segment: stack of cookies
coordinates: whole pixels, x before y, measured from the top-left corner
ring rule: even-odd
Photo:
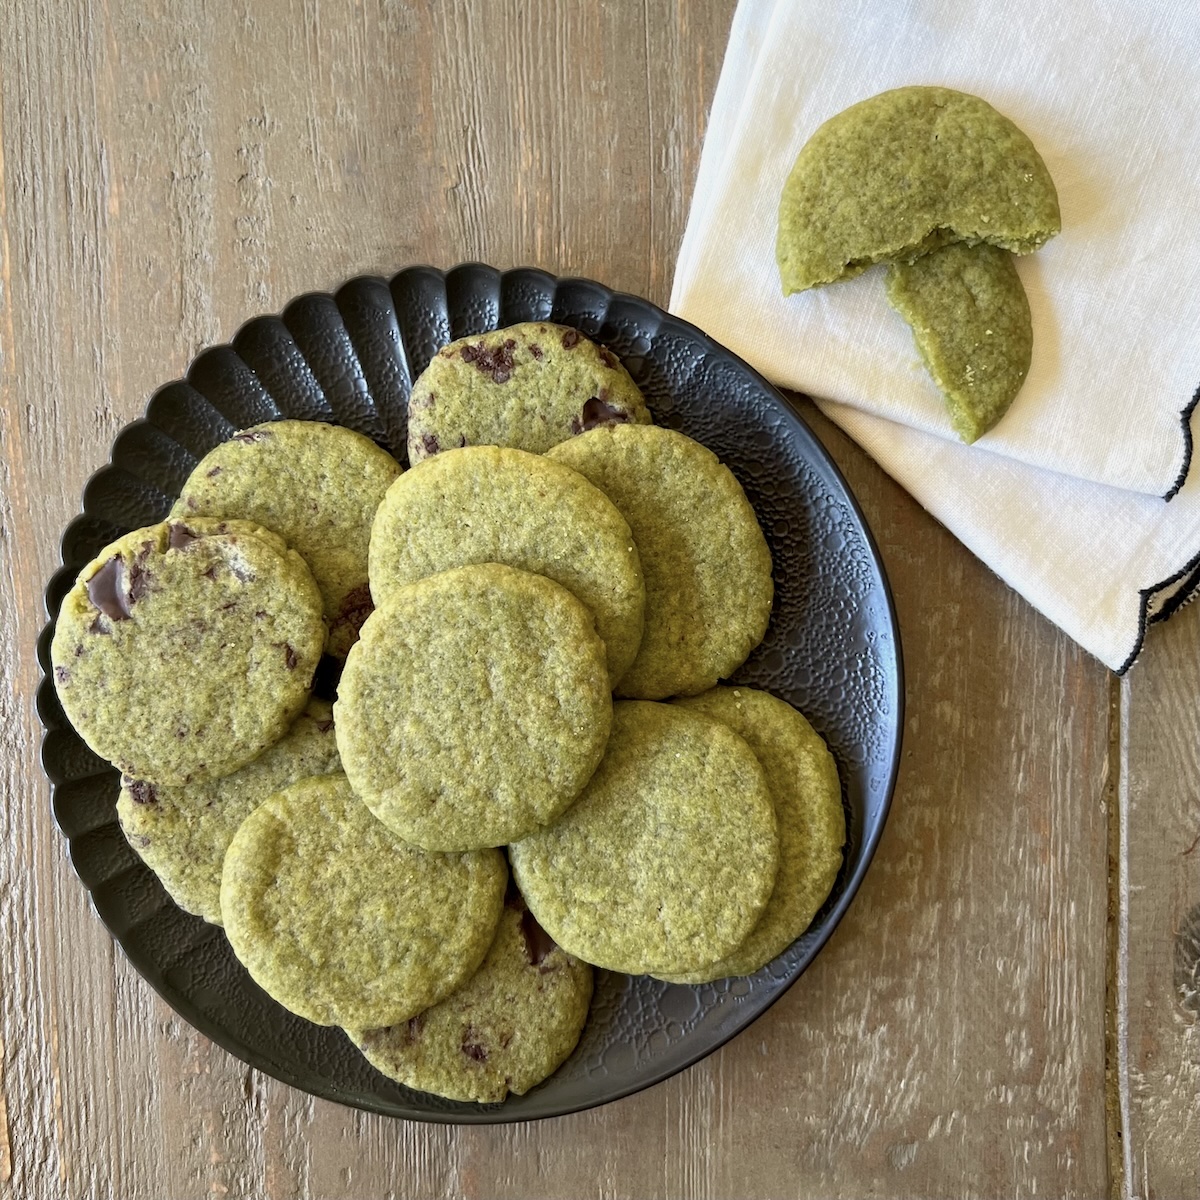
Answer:
[[[320,1024],[342,1026],[376,1068],[404,1084],[456,1099],[494,1101],[536,1085],[569,1056],[586,1022],[594,966],[692,984],[760,969],[802,934],[832,889],[846,832],[836,767],[820,736],[786,702],[748,688],[721,686],[765,636],[773,598],[769,549],[740,485],[710,451],[679,433],[654,426],[640,392],[614,354],[571,329],[540,322],[464,339],[442,349],[411,390],[408,472],[374,443],[342,427],[288,420],[255,427],[218,446],[196,466],[168,520],[118,539],[83,570],[59,613],[51,654],[64,711],[87,742],[124,773],[117,812],[128,840],[182,907],[220,925],[253,978],[287,1009]],[[319,697],[321,656],[341,668],[335,703]]]

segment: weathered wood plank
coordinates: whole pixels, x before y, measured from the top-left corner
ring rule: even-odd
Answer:
[[[1143,1199],[1200,1196],[1200,609],[1192,608],[1153,633],[1141,659],[1121,684],[1120,811],[1116,1025],[1118,1100],[1123,1131],[1123,1195]]]
[[[117,429],[203,345],[228,338],[244,318],[361,271],[387,272],[412,261],[531,263],[665,300],[734,0],[554,5],[241,0],[219,11],[201,0],[135,5],[0,5],[0,607],[0,768],[8,804],[0,807],[0,1188],[22,1197],[261,1195],[265,1197],[594,1194],[601,1196],[958,1195],[1103,1195],[1106,1186],[1103,1105],[1107,676],[981,568],[834,429],[807,410],[865,505],[891,570],[906,638],[910,707],[905,767],[891,825],[861,898],[819,962],[762,1021],[718,1054],[663,1086],[595,1112],[527,1127],[453,1130],[384,1120],[311,1099],[244,1067],[175,1018],[116,953],[73,878],[48,817],[31,702],[42,583],[54,564],[57,536]]]

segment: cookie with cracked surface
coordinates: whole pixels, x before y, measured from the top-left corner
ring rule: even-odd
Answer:
[[[380,501],[401,470],[395,459],[371,440],[350,429],[318,422],[283,420],[253,426],[214,448],[197,463],[170,515],[181,518],[204,516],[250,520],[276,532],[306,560],[320,589],[330,630],[328,653],[343,659],[372,605],[367,582],[367,553],[371,523]]]
[[[1029,303],[1011,254],[994,246],[955,244],[923,256],[911,263],[894,263],[887,269],[886,292],[890,304],[908,323],[921,356],[945,402],[954,430],[964,442],[972,443],[995,425],[1010,407],[1025,379],[1031,363],[1033,336]]]
[[[502,854],[493,850],[453,855],[429,854],[399,840],[356,798],[343,774],[332,774],[296,782],[262,803],[237,830],[225,857],[220,894],[224,928],[236,955],[260,986],[291,1012],[322,1025],[378,1027],[400,1024],[447,996],[473,975],[492,943],[503,904],[507,874]]]
[[[857,103],[827,120],[802,147],[783,189],[779,212],[776,252],[784,295],[853,276],[880,261],[910,260],[952,242],[988,243],[1017,254],[1031,253],[1060,231],[1061,223],[1057,194],[1047,167],[1027,135],[983,99],[944,87],[910,86],[887,91]]]
[[[331,773],[339,769],[331,706],[314,698],[296,720],[283,738],[246,766],[219,779],[172,787],[123,777],[116,810],[123,833],[133,849],[154,872],[171,897],[181,908],[219,926],[221,922],[219,891],[224,857],[232,837],[245,819],[267,798],[299,779]]]
[[[684,710],[718,720],[744,739],[763,766],[775,807],[780,839],[780,863],[774,891],[760,920],[743,943],[724,959],[697,972],[661,976],[671,982],[695,984],[729,976],[751,974],[781,954],[807,929],[831,891],[842,863],[846,829],[837,767],[823,739],[794,707],[768,693],[743,687],[719,687],[698,696],[672,702]]]
[[[541,926],[568,952],[597,966],[633,974],[688,973],[720,960],[742,943],[759,920],[775,884],[779,850],[775,813],[763,769],[746,742],[721,723],[671,705],[631,701],[616,703],[607,753],[580,798],[554,825],[509,847],[515,881]]]
[[[356,791],[377,816],[406,841],[429,850],[452,851],[504,845],[553,821],[577,796],[603,756],[613,712],[604,649],[588,610],[568,590],[548,579],[493,562],[449,570],[395,591],[368,620],[347,660],[335,708],[337,740],[343,766]]]
[[[82,570],[58,613],[51,651],[56,687],[65,712],[84,742],[130,777],[156,784],[178,784],[221,777],[245,765],[282,737],[308,700],[311,681],[326,641],[321,595],[304,561],[271,533],[237,522],[167,521],[125,535],[108,546]]]
[[[463,338],[442,348],[414,383],[408,406],[408,450],[411,464],[444,450],[465,446],[487,445],[508,446],[539,453],[582,431],[606,423],[650,423],[651,418],[642,395],[614,352],[589,340],[572,327],[534,321]]]
[[[392,485],[379,508],[372,528],[369,559],[371,591],[380,606],[398,589],[440,571],[475,563],[498,562],[551,579],[570,590],[591,612],[606,649],[610,681],[615,684],[635,658],[642,636],[645,595],[640,558],[627,522],[603,493],[567,466],[518,449],[479,446],[441,453],[410,469]]]
[[[638,655],[616,686],[616,694],[645,700],[703,692],[733,672],[762,640],[769,621],[773,597],[771,556],[754,512],[737,480],[709,449],[680,433],[659,427],[625,425],[594,430],[551,449],[549,457],[579,472],[605,493],[628,522],[639,551],[646,588],[645,623]]]
[[[575,1048],[586,1021],[593,987],[592,968],[560,949],[539,926],[516,891],[512,888],[494,941],[482,965],[471,979],[446,999],[404,1023],[386,1028],[346,1030],[351,1039],[376,1070],[408,1087],[460,1101],[499,1103],[510,1093],[521,1095],[553,1073]]]

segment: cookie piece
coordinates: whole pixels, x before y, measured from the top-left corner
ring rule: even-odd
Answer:
[[[1061,230],[1058,196],[1048,170],[1028,136],[981,98],[943,87],[912,86],[887,91],[853,105],[825,122],[802,148],[782,191],[776,249],[784,295],[854,276],[875,262],[911,259],[951,242],[988,243],[1020,255],[1035,250]]]
[[[250,520],[276,532],[306,560],[320,589],[330,630],[328,653],[343,659],[372,605],[367,582],[367,554],[371,523],[380,500],[401,469],[398,462],[371,440],[349,429],[318,422],[283,420],[250,427],[213,449],[196,465],[171,513],[173,517],[209,516]]]
[[[887,269],[886,288],[889,303],[911,325],[915,343],[938,389],[942,391],[954,430],[964,442],[971,443],[995,425],[1006,412],[1024,382],[1031,363],[1033,336],[1029,303],[1010,253],[986,244],[970,246],[958,243],[923,256],[911,263],[894,263]]]
[[[223,861],[228,845],[245,818],[270,796],[299,779],[339,771],[331,705],[314,698],[281,739],[248,765],[219,779],[170,788],[123,777],[116,813],[128,843],[154,872],[174,901],[183,909],[219,926],[221,922],[219,894]]]
[[[510,847],[510,861],[517,885],[540,924],[568,952],[597,966],[629,973],[687,973],[722,959],[742,943],[759,920],[775,884],[779,849],[774,810],[763,769],[745,741],[723,724],[673,706],[644,702],[616,703],[608,752],[581,797],[556,824]]]
[[[444,452],[416,466],[393,483],[379,508],[372,530],[369,561],[371,590],[380,606],[399,588],[448,568],[493,561],[547,577],[567,588],[590,610],[607,651],[610,682],[620,678],[633,660],[641,643],[645,594],[639,556],[628,524],[606,496],[569,468],[538,455],[515,449],[482,446]]]
[[[605,423],[651,423],[643,396],[615,354],[568,327],[536,321],[462,338],[442,348],[414,383],[408,406],[408,449],[412,465],[443,450],[465,446],[490,445],[513,447],[539,454],[575,434]]]
[[[578,471],[609,497],[632,529],[646,581],[645,625],[637,658],[615,686],[618,696],[651,699],[702,692],[733,672],[762,640],[769,621],[773,596],[771,556],[752,508],[736,479],[710,450],[680,433],[658,427],[627,425],[597,429],[554,447],[548,456]]]
[[[696,984],[728,976],[751,974],[782,953],[807,929],[831,891],[842,863],[846,830],[837,767],[822,738],[796,709],[767,693],[747,688],[718,687],[701,695],[672,702],[687,711],[720,721],[745,740],[763,767],[775,807],[780,839],[780,862],[775,887],[763,915],[746,940],[724,959],[697,972],[662,976],[672,982]]]
[[[285,1008],[317,1024],[371,1027],[398,1025],[449,995],[475,972],[493,941],[502,908],[507,875],[502,854],[493,850],[456,855],[429,854],[400,841],[356,798],[343,774],[331,774],[296,782],[261,804],[238,829],[226,854],[220,892],[222,918],[232,949],[257,983]]]
[[[326,636],[320,593],[304,561],[271,535],[244,532],[230,521],[212,526],[195,522],[168,521],[127,534],[102,550],[81,572],[59,611],[51,652],[57,690],[67,716],[87,745],[130,777],[158,785],[218,778],[245,765],[282,737],[305,703]]]
[[[537,923],[513,889],[503,913],[495,940],[477,973],[448,998],[405,1023],[382,1029],[346,1031],[371,1064],[385,1075],[409,1087],[459,1101],[500,1102],[511,1092],[520,1096],[554,1072],[575,1048],[584,1027],[593,987],[592,969],[557,946]]]
[[[397,590],[368,620],[344,667],[335,708],[337,741],[344,769],[359,796],[399,837],[428,850],[452,851],[504,845],[553,821],[577,796],[603,756],[613,713],[604,650],[588,611],[568,590],[543,577],[493,563],[453,569]]]

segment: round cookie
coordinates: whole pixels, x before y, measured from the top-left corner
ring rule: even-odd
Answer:
[[[617,694],[646,700],[702,692],[733,672],[762,640],[768,625],[773,597],[770,554],[753,510],[736,479],[711,451],[680,433],[659,427],[626,425],[596,429],[555,447],[548,456],[578,471],[605,493],[629,523],[640,555],[646,590],[645,623],[639,653],[616,687]]]
[[[66,714],[87,745],[132,778],[158,784],[177,784],[219,777],[245,765],[281,737],[307,701],[311,680],[324,646],[326,633],[320,594],[304,561],[293,551],[283,551],[274,535],[244,532],[233,524],[168,521],[127,534],[102,550],[81,572],[60,608],[51,650],[56,686]]]
[[[376,1027],[399,1024],[446,997],[474,973],[492,944],[503,903],[507,875],[502,854],[494,850],[457,855],[430,854],[405,844],[372,816],[340,773],[295,782],[260,805],[236,832],[225,858],[220,895],[224,927],[235,954],[263,989],[290,1011],[319,1024]]]
[[[638,551],[626,520],[603,494],[568,467],[522,450],[479,446],[439,454],[406,472],[391,486],[376,516],[371,535],[369,564],[372,595],[380,606],[400,587],[447,569],[481,562],[497,562],[547,577],[564,586],[590,609],[607,652],[610,682],[617,681],[633,661],[642,638],[645,594]]]
[[[615,354],[568,327],[536,321],[463,338],[442,348],[414,383],[408,405],[408,450],[411,464],[444,450],[465,446],[492,445],[513,447],[539,454],[581,431],[611,422],[651,423],[644,398]]]
[[[822,738],[796,709],[767,693],[747,688],[717,687],[702,695],[672,702],[689,712],[700,714],[725,724],[746,741],[763,767],[775,805],[780,841],[780,861],[776,885],[763,915],[746,940],[724,959],[697,972],[662,976],[672,982],[696,984],[728,976],[751,974],[782,953],[806,930],[831,891],[842,863],[846,830],[837,767]]]
[[[826,121],[802,147],[782,192],[776,250],[784,295],[856,275],[875,262],[913,258],[953,241],[986,242],[1015,253],[1030,253],[1056,234],[1061,226],[1058,198],[1048,170],[1028,136],[981,98],[942,87],[911,86],[887,91],[853,105]]]
[[[724,725],[673,706],[643,702],[624,702],[614,705],[613,727],[606,756],[581,797],[556,824],[509,847],[510,860],[517,885],[540,924],[568,952],[597,966],[633,974],[690,973],[723,958],[743,942],[760,918],[775,884],[779,846],[773,805],[763,770],[746,742]]]
[[[493,944],[477,973],[448,998],[402,1024],[382,1029],[346,1031],[371,1064],[385,1075],[409,1087],[459,1101],[500,1102],[510,1092],[521,1095],[554,1072],[575,1048],[586,1021],[593,985],[591,967],[563,951],[544,933],[517,894],[507,903]]]
[[[970,444],[995,425],[1006,412],[1023,383],[1031,363],[1033,336],[1029,303],[1010,254],[993,246],[958,243],[925,255],[910,263],[893,263],[888,269],[885,288],[889,302],[911,326],[915,343],[938,388],[943,394],[953,427],[961,439]]]
[[[339,769],[331,706],[314,698],[283,738],[246,766],[221,778],[171,788],[123,777],[116,812],[126,839],[180,907],[220,926],[221,920],[219,892],[224,857],[231,839],[247,816],[270,796],[299,779],[331,773]]]
[[[209,516],[250,520],[275,531],[306,560],[320,589],[330,630],[328,653],[343,659],[372,605],[367,582],[367,555],[371,522],[387,488],[400,473],[400,464],[371,440],[351,430],[318,422],[283,420],[253,426],[214,448],[196,465],[171,513],[173,517]]]
[[[428,850],[452,851],[504,845],[551,822],[574,800],[602,758],[613,714],[603,647],[589,612],[568,590],[546,578],[493,563],[453,569],[397,590],[367,621],[345,664],[335,708],[337,740],[343,767],[357,794],[399,837]]]

